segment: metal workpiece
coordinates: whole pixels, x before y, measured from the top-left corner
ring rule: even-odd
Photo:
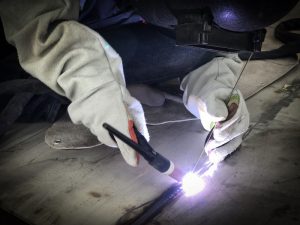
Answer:
[[[181,196],[183,195],[183,190],[180,183],[176,183],[172,185],[157,198],[147,207],[144,210],[141,214],[134,219],[122,225],[130,225],[128,224],[135,225],[144,225],[151,221],[156,216],[168,205],[173,202]]]
[[[187,196],[187,193],[184,186],[185,186],[184,182],[186,175],[191,174],[192,173],[188,173],[180,178],[184,181],[175,183],[165,190],[160,196],[155,199],[146,207],[144,209],[141,214],[121,225],[145,225],[149,222],[153,220],[157,215],[161,213],[163,209],[182,196]],[[213,164],[209,163],[205,163],[199,170],[192,174],[198,177],[200,179],[202,179],[202,176],[207,176],[207,172],[212,168]],[[199,184],[196,179],[195,184],[195,185]]]

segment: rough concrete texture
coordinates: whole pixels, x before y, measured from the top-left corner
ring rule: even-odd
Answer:
[[[300,224],[300,120],[299,116],[300,104],[300,70],[299,68],[288,78],[283,79],[248,101],[249,108],[252,116],[252,128],[239,151],[234,154],[219,166],[218,170],[213,178],[207,181],[207,185],[205,191],[196,197],[190,198],[182,198],[174,205],[163,213],[153,224],[203,224],[207,225],[220,224],[226,224],[230,225],[241,224]],[[285,82],[291,85],[283,89]]]
[[[139,206],[157,196],[173,182],[171,179],[156,172],[143,161],[138,169],[127,166],[118,151],[103,146],[81,151],[75,150],[62,151],[50,149],[44,142],[44,133],[49,125],[45,124],[24,125],[20,124],[0,141],[0,172],[5,175],[0,177],[0,207],[13,213],[31,224],[53,224],[57,225],[64,224],[76,225],[81,224],[115,224],[119,221],[124,221],[140,212]],[[206,189],[196,197],[189,198],[183,197],[164,211],[154,220],[153,224],[278,224],[299,224],[300,206],[299,151],[300,143],[299,110],[300,106],[299,91],[300,67],[296,68],[291,73],[262,91],[247,101],[251,116],[252,128],[239,151],[235,153],[221,165],[213,178],[207,181]],[[192,121],[183,123],[149,127],[152,137],[151,144],[158,151],[171,159],[186,172],[191,169],[202,148],[206,132],[204,132],[199,121]],[[160,116],[164,110],[155,109]],[[200,166],[207,158],[203,157],[200,162]]]

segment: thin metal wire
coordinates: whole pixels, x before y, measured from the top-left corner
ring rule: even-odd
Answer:
[[[232,96],[233,92],[234,92],[237,85],[247,65],[251,59],[254,53],[255,52],[251,52],[251,53],[248,59],[244,65],[241,71],[235,84],[234,87],[233,87],[228,99],[226,103],[228,104],[230,100],[230,99]]]
[[[247,65],[251,59],[254,53],[255,52],[251,52],[251,53],[247,61],[245,62],[243,67],[233,88],[232,89],[232,90],[227,101],[226,100],[226,105],[228,104],[237,85]],[[205,141],[203,149],[200,154],[193,168],[192,172],[194,172],[197,166],[198,165],[203,154],[204,153],[207,142],[208,141]],[[215,130],[215,124],[210,131],[206,139],[206,140],[210,140],[213,134],[214,128]],[[219,60],[218,63],[218,74],[217,78],[219,75]]]
[[[196,162],[192,171],[194,173],[195,170],[200,161],[201,158],[204,152],[205,148],[205,147],[204,145],[203,149],[200,154]]]

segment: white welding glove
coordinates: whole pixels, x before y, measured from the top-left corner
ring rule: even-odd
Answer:
[[[107,123],[115,128],[128,137],[137,142],[133,127],[134,125],[149,142],[149,135],[142,106],[138,100],[131,96],[129,92],[125,87],[125,82],[123,72],[122,62],[118,54],[109,45],[104,39],[100,38],[101,45],[105,46],[105,55],[107,58],[110,68],[116,76],[116,81],[112,81],[94,90],[90,93],[84,95],[71,103],[68,109],[71,118],[74,123],[81,123],[90,129],[93,134],[97,136],[98,140],[108,146],[119,148],[123,157],[128,164],[132,166],[137,166],[139,159],[138,153],[122,141],[115,137],[116,142],[112,139],[107,130],[103,128],[103,124]],[[105,73],[102,69],[99,73]]]
[[[84,124],[100,141],[106,145],[117,147],[118,146],[126,162],[135,167],[138,162],[138,155],[134,150],[116,138],[117,143],[111,138],[107,130],[103,128],[103,123],[107,123],[134,140],[136,139],[133,129],[133,123],[148,140],[149,137],[141,104],[131,96],[125,87],[125,82],[121,58],[107,42],[96,32],[77,22],[79,15],[79,0],[26,0],[16,0],[12,1],[0,1],[0,14],[7,41],[16,47],[20,64],[24,70],[44,83],[59,94],[68,98],[71,102],[68,111],[73,122],[77,124]]]
[[[235,151],[242,141],[242,134],[246,132],[249,126],[249,115],[246,104],[240,91],[235,90],[230,101],[230,107],[227,106],[228,100],[235,84],[242,67],[242,62],[236,55],[231,55],[227,57],[218,57],[206,64],[188,74],[181,83],[181,89],[184,90],[183,101],[187,109],[194,115],[200,119],[204,128],[209,132],[214,125],[213,138],[205,145],[205,150],[209,157],[210,161],[217,163],[223,160],[226,156]]]
[[[81,123],[90,129],[93,134],[97,136],[98,140],[108,146],[119,148],[123,157],[128,164],[132,166],[137,166],[139,158],[137,153],[122,141],[115,137],[116,143],[113,140],[106,129],[104,129],[102,125],[106,122],[136,142],[136,137],[134,132],[133,125],[141,132],[148,141],[149,139],[149,134],[146,125],[143,108],[139,101],[132,97],[130,95],[126,88],[116,83],[112,83],[107,86],[105,91],[97,90],[89,96],[86,96],[71,103],[68,109],[71,118],[74,123]]]

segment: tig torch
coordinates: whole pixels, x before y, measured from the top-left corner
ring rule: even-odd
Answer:
[[[163,156],[154,150],[150,145],[143,135],[134,127],[134,129],[137,139],[138,143],[135,142],[123,134],[119,131],[108,124],[104,122],[103,127],[108,130],[112,138],[116,137],[121,140],[132,148],[137,152],[153,167],[160,172],[169,176],[176,180],[176,181],[181,182],[182,180],[183,174],[180,170],[175,167],[174,163]]]

